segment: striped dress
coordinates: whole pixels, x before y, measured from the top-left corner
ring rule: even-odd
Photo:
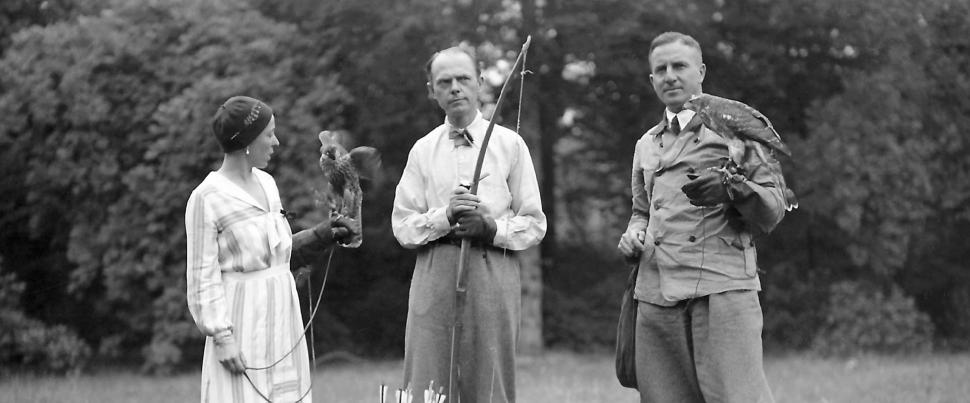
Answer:
[[[289,270],[292,242],[289,224],[281,213],[282,207],[276,183],[270,175],[258,169],[253,169],[269,201],[269,211],[265,210],[253,197],[218,172],[211,172],[191,194],[186,209],[187,257],[187,301],[192,318],[206,338],[202,369],[201,402],[266,402],[260,393],[274,402],[312,401],[312,395],[302,396],[312,387],[306,341],[300,340],[303,326],[294,280]],[[253,384],[245,376],[232,374],[219,363],[215,354],[213,336],[231,329],[248,368],[268,367],[281,358],[296,344],[296,350],[270,369],[250,369],[246,371]]]

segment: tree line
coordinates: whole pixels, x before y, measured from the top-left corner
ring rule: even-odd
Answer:
[[[153,370],[170,370],[197,364],[202,343],[185,307],[185,240],[183,216],[188,193],[222,158],[208,126],[214,109],[230,95],[247,94],[266,100],[275,109],[281,146],[268,170],[275,176],[296,230],[324,218],[313,202],[317,155],[316,133],[324,129],[346,129],[358,144],[373,145],[383,152],[385,179],[367,189],[364,206],[365,242],[360,250],[338,250],[317,325],[317,351],[344,350],[374,356],[400,355],[413,254],[398,247],[388,226],[393,190],[414,141],[442,121],[441,112],[427,99],[422,65],[434,50],[463,42],[478,49],[488,75],[500,77],[527,34],[533,36],[519,122],[537,164],[551,231],[531,263],[541,343],[551,348],[609,349],[626,271],[614,247],[630,213],[629,173],[634,141],[660,119],[662,108],[650,86],[646,51],[653,36],[671,29],[691,34],[702,44],[706,66],[705,92],[748,102],[770,117],[796,155],[784,166],[802,205],[759,243],[767,347],[827,353],[963,347],[970,334],[970,255],[965,240],[970,227],[970,39],[970,1],[839,0],[731,1],[544,0],[273,1],[188,0],[45,2],[13,0],[0,10],[0,225],[0,367],[73,368],[88,360],[129,363]],[[520,104],[513,102],[494,117],[514,128]]]

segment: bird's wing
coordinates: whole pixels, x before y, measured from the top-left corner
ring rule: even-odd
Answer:
[[[783,143],[779,134],[766,116],[756,109],[743,103],[736,101],[732,101],[732,103],[725,106],[733,110],[726,112],[732,114],[736,118],[740,135],[759,142],[790,157],[791,155],[790,149]]]
[[[360,178],[368,180],[375,180],[379,174],[382,163],[381,156],[378,150],[372,147],[361,146],[350,150],[349,155],[350,162],[358,174]]]
[[[764,123],[773,135],[778,142],[782,142],[782,138],[768,118],[763,114],[759,111],[749,106],[748,107],[751,111],[753,116]]]

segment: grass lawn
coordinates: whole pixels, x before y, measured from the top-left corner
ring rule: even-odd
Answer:
[[[821,402],[833,403],[878,402],[956,403],[970,401],[970,353],[950,355],[941,354],[910,357],[892,357],[874,356],[849,359],[820,359],[797,355],[767,358],[766,369],[769,380],[778,403]],[[130,373],[104,372],[98,374],[67,377],[14,376],[0,381],[0,402],[198,402],[199,373],[191,373],[168,377],[153,377]],[[525,403],[560,403],[637,402],[635,391],[620,387],[614,378],[612,356],[603,354],[587,355],[562,352],[549,352],[539,358],[519,358],[518,387],[518,401]],[[401,380],[401,362],[334,364],[317,368],[314,386],[314,401],[329,403],[378,402],[376,391],[380,383],[395,385]]]

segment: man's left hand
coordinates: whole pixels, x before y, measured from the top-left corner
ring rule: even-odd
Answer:
[[[689,182],[683,186],[682,190],[694,206],[712,206],[722,203],[743,201],[754,195],[755,191],[751,188],[750,183],[742,173],[736,173],[726,168],[711,168],[703,171],[700,175],[688,174]]]
[[[691,204],[698,206],[712,206],[730,201],[723,179],[723,175],[720,171],[711,169],[704,169],[699,175],[693,174],[687,174],[691,181],[684,185],[681,189],[689,199]]]
[[[462,213],[458,218],[454,231],[456,236],[463,238],[467,238],[482,241],[488,244],[491,244],[497,231],[497,227],[494,219],[483,213],[482,208]]]

